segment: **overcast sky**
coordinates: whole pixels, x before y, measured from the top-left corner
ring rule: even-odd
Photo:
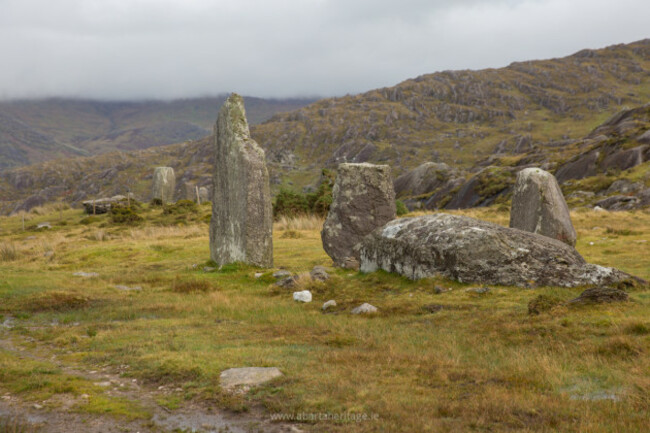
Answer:
[[[0,98],[59,96],[111,99],[170,98],[212,95],[234,91],[250,96],[273,97],[344,95],[395,84],[418,75],[449,69],[476,69],[505,66],[514,61],[567,56],[583,48],[598,48],[617,43],[626,43],[650,37],[650,0],[0,0]]]

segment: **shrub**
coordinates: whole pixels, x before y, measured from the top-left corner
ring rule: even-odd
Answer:
[[[298,193],[283,188],[276,197],[276,199],[273,210],[274,216],[277,219],[282,216],[293,216],[312,213],[318,215],[323,216],[327,215],[330,206],[332,202],[332,190],[335,179],[335,174],[329,170],[323,169],[321,175],[321,179],[318,188],[315,192],[306,194]]]
[[[142,217],[138,215],[135,208],[131,206],[113,205],[110,210],[110,217],[112,222],[118,224],[133,224],[138,222],[142,220]]]
[[[189,200],[179,200],[178,202],[169,205],[164,208],[163,213],[165,215],[181,215],[189,213],[194,213],[198,212],[198,208],[197,204],[193,201]]]
[[[533,315],[537,315],[543,312],[549,311],[553,308],[563,302],[558,298],[551,296],[543,295],[539,295],[530,301],[528,305],[528,313]]]
[[[305,195],[282,188],[276,197],[276,200],[273,207],[273,213],[276,218],[282,215],[297,215],[309,213],[311,209],[307,198]]]
[[[81,225],[82,224],[87,225],[101,220],[99,217],[91,215],[83,218],[79,221]]]
[[[396,200],[396,212],[397,216],[401,216],[406,214],[410,212],[409,211],[405,204],[400,200]]]

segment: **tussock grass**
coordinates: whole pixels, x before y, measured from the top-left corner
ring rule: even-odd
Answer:
[[[171,289],[173,292],[180,293],[205,292],[215,291],[216,289],[209,281],[200,279],[194,279],[190,280],[180,281],[175,281]]]
[[[286,216],[280,216],[274,224],[273,228],[277,231],[294,230],[292,231],[321,230],[325,219],[321,216],[310,214],[308,214],[290,217]]]
[[[18,250],[16,246],[13,242],[0,242],[0,261],[5,262],[13,261],[18,259],[19,255]]]
[[[31,433],[37,430],[23,417],[19,415],[15,414],[13,415],[0,415],[0,433]]]
[[[90,302],[90,298],[84,295],[62,291],[50,291],[28,297],[21,304],[22,309],[33,312],[46,311],[63,311],[83,308],[88,306]]]

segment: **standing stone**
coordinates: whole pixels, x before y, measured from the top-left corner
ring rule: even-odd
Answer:
[[[175,187],[175,174],[173,168],[169,167],[156,167],[154,171],[153,182],[153,188],[152,199],[159,199],[166,203],[173,202]]]
[[[242,262],[262,267],[273,267],[272,230],[272,209],[269,176],[265,163],[265,153],[255,141],[251,139],[242,97],[233,93],[220,109],[215,127],[215,165],[213,178],[212,217],[210,227],[210,244],[211,258],[220,266],[235,262]]]
[[[350,257],[359,260],[359,249],[357,244],[367,235],[377,228],[382,226],[396,217],[395,195],[389,165],[375,165],[367,163],[356,164],[346,163],[339,165],[336,181],[332,192],[333,200],[321,234],[324,249],[333,260],[336,266],[343,266]]]
[[[538,168],[526,168],[518,173],[515,184],[510,217],[510,227],[538,234],[559,240],[571,246],[575,246],[577,235],[571,221],[569,210],[557,181],[553,175]]]
[[[199,196],[201,203],[204,203],[210,200],[208,188],[206,187],[199,187]]]

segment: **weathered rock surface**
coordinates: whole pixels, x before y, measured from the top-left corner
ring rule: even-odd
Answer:
[[[166,203],[172,202],[174,201],[175,181],[175,175],[173,167],[156,167],[154,170],[153,180],[152,195],[152,199],[159,199]]]
[[[615,195],[610,197],[606,198],[595,203],[595,205],[604,209],[611,210],[625,210],[634,209],[638,204],[640,200],[637,196]]]
[[[554,176],[546,171],[536,168],[527,168],[522,170],[517,174],[512,201],[510,217],[510,227],[538,234],[559,240],[571,246],[575,246],[577,235],[571,221],[569,210],[560,188]]]
[[[264,152],[250,136],[242,97],[232,93],[220,110],[215,127],[215,147],[214,188],[212,202],[212,217],[210,227],[210,243],[211,257],[219,266],[235,262],[243,262],[262,267],[273,267],[272,228],[272,207],[269,178]]]
[[[601,285],[615,284],[635,277],[615,269],[587,264],[575,249],[555,239],[462,216],[443,214],[436,214],[395,220],[376,230],[362,241],[360,251],[362,272],[373,272],[379,269],[400,274],[412,279],[441,276],[467,282],[502,285],[527,286],[531,284],[570,287],[592,284]]]
[[[324,249],[333,260],[336,266],[342,266],[348,257],[359,258],[359,251],[355,246],[368,234],[396,217],[395,196],[389,166],[363,163],[359,164],[345,164],[339,165],[336,181],[332,192],[333,200],[321,234]]]
[[[240,368],[231,368],[223,371],[220,375],[220,384],[223,389],[230,389],[241,386],[250,387],[260,385],[278,377],[283,376],[282,372],[276,367],[244,367]]]

